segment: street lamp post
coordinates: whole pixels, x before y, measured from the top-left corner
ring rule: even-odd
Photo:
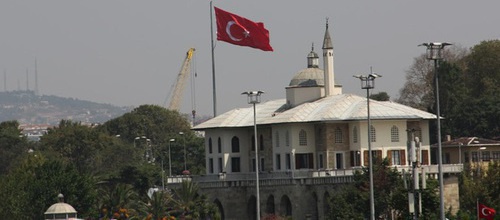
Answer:
[[[170,139],[169,142],[168,156],[169,160],[169,177],[173,176],[172,175],[172,170],[171,155],[171,145],[173,141],[174,143],[175,139]]]
[[[178,133],[182,136],[183,140],[184,156],[184,171],[187,171],[187,167],[186,152],[185,137],[183,136],[184,134],[184,132],[180,132]]]
[[[260,212],[259,181],[259,161],[258,152],[259,150],[257,146],[258,141],[257,136],[256,112],[256,104],[260,102],[261,94],[265,93],[262,91],[250,91],[248,92],[243,92],[242,95],[244,94],[247,95],[247,99],[248,103],[253,105],[254,127],[254,131],[255,163],[256,185],[256,214],[257,220],[260,220]]]
[[[442,52],[445,46],[453,45],[449,43],[432,42],[430,43],[423,43],[418,46],[424,46],[427,48],[426,53],[426,59],[434,61],[434,72],[435,92],[436,106],[437,128],[438,155],[439,192],[440,196],[440,219],[443,220],[445,219],[444,204],[444,186],[443,182],[442,161],[442,154],[441,135],[440,112],[439,95],[438,72],[438,61],[442,59]]]
[[[368,146],[369,156],[368,154],[369,160],[369,165],[370,199],[370,218],[371,220],[375,220],[374,194],[373,177],[373,167],[371,143],[371,128],[369,96],[369,90],[374,88],[375,78],[381,77],[382,76],[375,73],[371,73],[367,76],[363,75],[358,75],[352,76],[361,80],[361,87],[362,89],[366,89],[367,107],[367,120],[368,126],[367,124],[368,136]]]

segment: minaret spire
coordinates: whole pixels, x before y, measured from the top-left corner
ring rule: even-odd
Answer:
[[[326,18],[326,27],[322,50],[323,48],[323,60],[324,70],[325,92],[325,96],[335,95],[339,93],[340,92],[335,92],[334,73],[334,61],[333,46],[331,38],[329,32],[328,28],[329,26],[328,22],[329,18]]]

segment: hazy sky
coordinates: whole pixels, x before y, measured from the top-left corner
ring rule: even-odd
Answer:
[[[4,91],[4,71],[7,77],[7,91],[26,89],[26,73],[28,69],[30,90],[34,89],[34,65],[36,57],[38,64],[38,86],[40,94],[75,98],[121,106],[138,106],[142,104],[154,104],[163,105],[180,69],[187,50],[191,47],[196,48],[195,65],[197,71],[195,100],[197,115],[212,115],[212,77],[210,43],[210,9],[208,0],[88,0],[82,1],[60,0],[1,0],[0,5],[0,90]],[[274,52],[266,52],[251,48],[232,45],[224,42],[216,42],[215,54],[216,66],[218,114],[237,107],[249,107],[241,92],[251,90],[264,90],[263,101],[285,97],[285,88],[296,73],[306,67],[306,56],[310,51],[312,42],[316,45],[315,51],[320,55],[325,26],[325,18],[330,17],[330,32],[334,46],[336,84],[342,84],[344,93],[365,94],[354,74],[369,74],[370,68],[384,77],[377,79],[374,92],[386,91],[393,99],[397,97],[405,81],[405,73],[415,57],[425,52],[425,48],[416,46],[422,42],[445,41],[466,47],[470,47],[484,40],[499,38],[500,1],[432,1],[428,0],[414,1],[335,1],[331,0],[313,1],[263,0],[241,1],[217,0],[212,3],[220,8],[255,21],[262,21],[270,32],[270,37]],[[181,112],[188,113],[192,111],[191,87],[187,84]]]

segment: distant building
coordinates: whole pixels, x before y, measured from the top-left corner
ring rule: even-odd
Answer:
[[[491,161],[500,161],[500,141],[493,140],[475,137],[462,137],[454,139],[451,139],[451,136],[447,136],[446,140],[442,144],[443,164],[459,164],[466,163],[474,165],[475,164],[482,164],[487,163]],[[434,151],[437,151],[437,144],[433,144],[430,148]]]
[[[35,141],[39,141],[41,137],[42,136],[46,134],[47,134],[49,128],[51,128],[55,127],[48,124],[33,124],[35,125],[29,124],[23,124],[19,126],[19,128],[21,131],[22,135],[26,136],[29,139],[27,140]]]

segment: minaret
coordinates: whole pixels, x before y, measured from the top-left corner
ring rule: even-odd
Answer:
[[[328,17],[326,20],[326,29],[324,37],[323,45],[322,50],[323,48],[323,56],[324,72],[325,92],[325,96],[335,95],[334,72],[334,66],[333,47],[332,43],[328,29]]]

